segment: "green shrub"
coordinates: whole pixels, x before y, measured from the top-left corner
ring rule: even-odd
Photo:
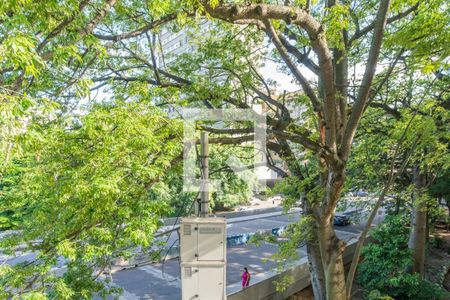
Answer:
[[[419,300],[446,299],[449,293],[438,286],[427,281],[421,280],[417,274],[409,274],[407,271],[412,264],[412,257],[407,245],[409,233],[409,229],[406,225],[408,221],[400,216],[388,216],[382,224],[372,231],[371,235],[373,242],[364,247],[362,251],[362,261],[359,266],[357,280],[367,291],[371,291],[368,295],[368,299],[386,299],[383,295],[387,295],[396,299],[415,299]]]

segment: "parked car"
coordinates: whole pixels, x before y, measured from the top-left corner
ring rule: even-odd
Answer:
[[[348,216],[341,214],[335,214],[333,221],[333,225],[340,226],[345,226],[350,224],[350,220]]]
[[[362,190],[359,190],[356,192],[356,196],[361,197],[367,197],[368,195],[368,193]]]

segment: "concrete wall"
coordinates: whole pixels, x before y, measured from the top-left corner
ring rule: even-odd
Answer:
[[[242,289],[239,283],[227,287],[227,300],[246,300],[250,299],[255,300],[282,300],[310,286],[310,277],[307,259],[306,257],[302,259],[290,269],[280,274],[273,272],[268,272],[265,274],[258,274],[252,278],[252,285],[242,291]],[[281,279],[284,275],[292,275],[296,280],[288,289],[283,292],[277,292],[274,282]],[[352,260],[357,241],[352,241],[346,248],[343,259],[345,264],[349,264]],[[370,240],[366,239],[366,244]]]
[[[226,217],[227,219],[234,218],[249,216],[275,212],[281,211],[284,210],[280,207],[270,207],[272,208],[256,209],[243,211],[235,212],[218,213],[213,215],[220,217]],[[165,218],[164,221],[164,226],[170,226],[174,224],[176,220],[176,218]],[[179,223],[180,220],[178,218],[177,222]]]

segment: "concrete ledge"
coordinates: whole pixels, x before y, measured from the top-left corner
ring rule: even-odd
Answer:
[[[227,286],[227,300],[246,300],[250,299],[271,300],[282,300],[310,286],[310,277],[308,261],[306,257],[302,258],[289,269],[281,273],[272,272],[268,272],[264,274],[257,274],[252,279],[252,285],[242,290],[240,283]],[[274,282],[281,279],[284,275],[291,275],[296,281],[283,292],[277,292]],[[356,246],[357,240],[354,240],[348,244],[344,252],[343,257],[344,264],[349,264],[352,260]],[[366,244],[371,241],[369,236],[364,243]]]
[[[225,217],[228,219],[236,218],[253,216],[257,216],[261,214],[265,214],[277,212],[282,212],[284,208],[280,207],[270,207],[272,208],[268,208],[258,209],[258,208],[250,210],[235,212],[237,211],[227,212],[223,212],[214,214],[215,216],[220,217]],[[173,217],[171,218],[166,218],[163,220],[164,224],[164,226],[169,226],[174,225],[175,221],[179,221],[179,219]]]

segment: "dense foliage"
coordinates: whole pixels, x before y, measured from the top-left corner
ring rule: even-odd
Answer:
[[[372,231],[371,238],[373,242],[364,247],[362,255],[363,259],[359,266],[357,280],[367,291],[372,299],[385,299],[380,295],[386,295],[396,299],[446,299],[450,294],[438,286],[425,280],[420,280],[419,274],[412,274],[408,271],[412,263],[411,252],[408,248],[408,239],[409,231],[407,219],[400,216],[388,217],[382,224]]]
[[[448,165],[447,99],[448,95],[448,62],[450,38],[448,4],[445,0],[294,1],[140,0],[11,0],[0,3],[0,226],[17,229],[0,242],[5,253],[33,251],[37,258],[16,266],[0,265],[1,297],[9,297],[18,292],[18,297],[83,299],[107,292],[97,278],[113,257],[130,256],[137,246],[150,246],[163,217],[189,213],[195,194],[183,193],[180,167],[181,153],[181,119],[166,116],[165,111],[174,111],[174,107],[243,108],[263,107],[267,111],[268,139],[266,153],[271,167],[287,178],[278,189],[287,196],[287,206],[296,204],[301,197],[308,218],[289,232],[294,239],[281,248],[288,256],[300,242],[307,241],[314,278],[321,277],[317,297],[343,299],[351,289],[345,282],[341,253],[345,246],[335,235],[331,221],[347,177],[358,187],[378,189],[383,185],[395,143],[414,114],[418,116],[399,152],[415,167],[428,168],[429,175],[444,179]],[[228,209],[249,199],[251,190],[247,184],[227,170],[224,164],[230,153],[248,157],[248,152],[238,145],[252,140],[248,123],[225,127],[215,138],[220,145],[211,150],[211,178],[222,179],[223,192],[211,195],[215,209]],[[160,36],[167,30],[188,35],[191,49],[182,55],[165,55]],[[261,69],[269,61],[295,85],[295,91],[289,93],[271,76],[262,76]],[[51,270],[61,262],[68,270],[59,278]],[[396,192],[412,182],[406,177],[407,184],[396,182]],[[301,230],[306,227],[316,232],[305,234]],[[283,168],[274,163],[276,159],[285,162]]]
[[[20,216],[17,226],[20,231],[9,234],[1,240],[1,247],[6,254],[14,253],[19,245],[29,242],[28,249],[38,253],[33,261],[15,266],[1,265],[1,275],[2,297],[13,294],[15,288],[22,288],[27,274],[38,273],[48,285],[37,290],[46,291],[50,285],[59,293],[77,298],[91,296],[91,285],[78,284],[93,272],[100,274],[109,263],[111,257],[124,256],[136,246],[149,246],[162,216],[167,215],[171,209],[170,204],[164,196],[167,188],[165,180],[181,157],[180,128],[178,121],[168,119],[159,109],[145,104],[119,102],[105,105],[94,105],[88,114],[77,119],[59,119],[46,125],[46,139],[33,142],[34,151],[22,159],[16,184],[5,188],[2,197],[2,205]],[[64,257],[68,270],[66,276],[79,279],[59,278],[48,272],[59,257]],[[102,285],[94,284],[97,291]]]

